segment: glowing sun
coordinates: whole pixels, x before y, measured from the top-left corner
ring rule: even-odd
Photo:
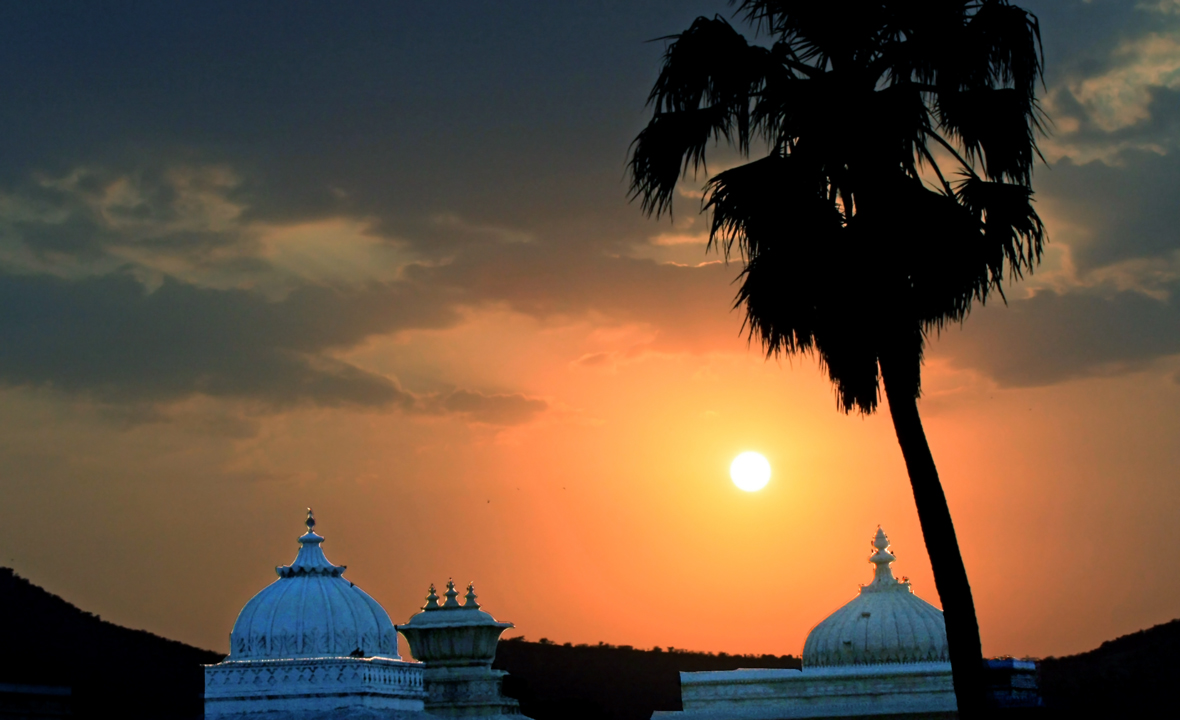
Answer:
[[[730,467],[730,475],[734,484],[742,490],[749,492],[761,490],[769,481],[771,474],[771,467],[766,458],[757,452],[744,452],[737,456],[733,461]]]

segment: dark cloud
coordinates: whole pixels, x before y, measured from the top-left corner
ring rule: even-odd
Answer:
[[[274,270],[253,243],[252,227],[332,217],[368,222],[373,231],[405,243],[416,259],[397,281],[343,288],[299,283],[280,301],[248,289],[216,289],[169,277],[150,293],[128,271],[74,280],[9,270],[0,276],[0,383],[56,387],[125,405],[167,402],[194,394],[255,399],[275,407],[306,403],[457,413],[478,422],[515,422],[544,410],[544,400],[467,389],[422,396],[332,356],[373,336],[411,328],[444,328],[459,322],[462,308],[494,303],[540,318],[597,316],[652,326],[655,348],[696,351],[715,349],[717,337],[740,332],[740,317],[729,312],[736,266],[686,267],[627,257],[633,245],[662,230],[625,201],[624,163],[627,146],[646,118],[643,106],[664,46],[644,41],[686,28],[695,15],[728,11],[725,2],[647,3],[387,4],[296,4],[279,13],[260,5],[127,2],[103,5],[41,3],[0,6],[0,90],[6,101],[0,133],[0,241],[20,244],[47,261],[64,257],[100,273],[128,246],[192,267],[237,274],[235,288]],[[1173,352],[1164,332],[1173,306],[1138,294],[1077,291],[979,311],[949,350],[1009,384],[1047,382]],[[1180,174],[1174,155],[1126,152],[1107,164],[1064,161],[1037,174],[1038,197],[1090,230],[1086,238],[1068,238],[1082,273],[1132,258],[1163,258],[1177,248],[1178,213],[1169,195]],[[1026,4],[1042,16],[1051,88],[1110,71],[1118,44],[1173,22],[1124,2],[1035,0]],[[1072,140],[1095,146],[1176,136],[1180,95],[1153,87],[1149,120],[1111,134],[1098,128],[1066,92],[1060,110],[1082,123]],[[1109,333],[1150,333],[1104,349],[1084,325],[1088,315]],[[230,206],[241,213],[228,223],[216,213]],[[590,355],[581,364],[608,364],[609,357]]]
[[[1142,3],[1132,0],[1020,0],[1014,3],[1035,13],[1039,17],[1046,58],[1048,79],[1051,84],[1067,76],[1098,74],[1108,67],[1110,52],[1127,38],[1138,36],[1147,31],[1160,29],[1168,25],[1167,18],[1139,7]]]
[[[1180,153],[1162,155],[1146,151],[1124,151],[1118,155],[1117,165],[1096,160],[1079,165],[1066,158],[1038,175],[1036,186],[1041,203],[1049,203],[1059,218],[1083,230],[1066,238],[1079,271],[1084,272],[1134,258],[1154,258],[1165,257],[1180,249],[1180,205],[1177,201],[1176,188],[1180,186]]]
[[[392,381],[331,358],[325,350],[354,345],[370,335],[415,327],[440,327],[456,321],[452,311],[418,296],[418,303],[407,302],[403,287],[382,285],[349,292],[318,287],[303,287],[277,303],[249,291],[200,288],[169,278],[152,293],[127,273],[67,281],[49,275],[0,275],[0,378],[8,385],[34,385],[92,394],[107,402],[169,401],[197,393],[213,396],[254,398],[277,406],[305,402],[327,405],[347,404],[372,407],[411,406],[414,399]]]
[[[1041,386],[1083,376],[1117,374],[1141,369],[1157,358],[1180,353],[1180,309],[1175,300],[1159,300],[1138,292],[1095,289],[1061,293],[1045,291],[1006,306],[996,303],[973,313],[962,328],[945,329],[933,348],[936,353],[951,356],[956,364],[978,369],[1005,386]],[[1180,283],[1173,283],[1169,289],[1173,299],[1180,290]]]
[[[1180,98],[1171,84],[1169,44],[1180,38],[1180,12],[1167,2],[1130,2],[1122,0],[1033,0],[1025,4],[1040,15],[1045,46],[1047,87],[1042,99],[1049,112],[1049,126],[1055,151],[1082,158],[1103,157],[1107,159],[1121,148],[1151,148],[1164,151],[1177,150],[1180,125]]]
[[[547,409],[549,404],[541,399],[527,397],[521,394],[485,394],[459,389],[437,399],[438,404],[445,412],[462,414],[477,422],[499,425],[514,425],[526,422]]]
[[[1114,52],[1122,45],[1150,33],[1168,32],[1180,28],[1180,14],[1163,12],[1150,8],[1152,1],[1126,0],[1020,0],[1014,3],[1034,12],[1040,20],[1046,64],[1046,81],[1050,88],[1080,78],[1097,76],[1107,72],[1119,62]]]
[[[238,218],[244,207],[235,195],[239,180],[227,166],[165,166],[154,163],[137,167],[80,167],[62,176],[33,175],[0,196],[0,241],[10,246],[18,244],[46,262],[69,260],[90,263],[112,259],[112,249],[133,247],[153,255],[175,259],[192,266],[248,263],[253,240]]]
[[[496,303],[539,318],[583,316],[594,312],[618,322],[646,322],[662,329],[665,345],[702,350],[719,322],[737,324],[725,309],[731,290],[725,282],[736,270],[713,265],[698,268],[664,265],[648,260],[589,255],[572,260],[558,251],[521,245],[440,266],[409,265],[402,280],[349,289],[304,284],[279,301],[250,290],[199,287],[170,277],[150,293],[130,272],[72,280],[46,275],[0,274],[0,379],[5,384],[43,386],[95,396],[106,402],[135,404],[169,402],[195,394],[259,400],[276,408],[299,403],[401,408],[410,411],[463,413],[480,422],[509,424],[544,410],[545,402],[510,394],[483,395],[462,389],[445,396],[412,394],[389,379],[332,358],[331,351],[351,348],[371,336],[418,328],[443,328],[458,323],[462,308]]]
[[[400,387],[395,381],[330,357],[328,349],[353,346],[369,335],[417,327],[443,327],[457,320],[452,308],[435,305],[399,286],[379,285],[349,292],[315,287],[304,287],[278,303],[247,291],[198,288],[170,278],[152,293],[126,273],[74,281],[51,277],[0,275],[0,305],[7,310],[0,318],[0,382],[8,385],[41,386],[92,396],[111,407],[110,412],[127,425],[170,420],[156,405],[197,395],[258,401],[274,409],[300,404],[398,409],[409,413],[458,415],[485,424],[512,425],[526,422],[550,407],[546,401],[518,394],[484,393],[459,388],[445,393],[414,393]],[[253,426],[252,420],[241,427],[216,427],[217,432],[248,432]]]
[[[106,167],[224,163],[239,169],[246,180],[238,191],[248,202],[248,218],[287,223],[338,214],[373,217],[381,231],[417,242],[422,252],[446,254],[466,236],[433,222],[438,216],[457,215],[474,225],[504,227],[607,245],[643,235],[643,219],[625,209],[624,161],[628,144],[644,120],[644,103],[663,45],[646,41],[686,27],[695,15],[725,11],[724,3],[663,1],[647,3],[394,4],[365,1],[344,6],[304,3],[280,9],[229,3],[114,3],[100,12],[63,2],[0,8],[0,60],[8,70],[0,79],[6,110],[0,121],[0,185],[18,186],[35,172],[64,175],[80,165]]]
[[[564,247],[554,243],[473,249],[456,257],[453,262],[437,267],[414,266],[408,275],[419,282],[460,288],[469,300],[503,302],[520,312],[538,317],[577,315],[595,311],[621,321],[641,321],[669,327],[683,323],[706,322],[716,316],[726,317],[727,304],[736,290],[728,286],[740,268],[714,263],[701,266],[673,265],[648,259],[608,255],[601,252]],[[702,252],[701,261],[711,259]]]

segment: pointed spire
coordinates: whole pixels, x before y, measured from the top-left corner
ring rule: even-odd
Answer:
[[[427,604],[421,608],[425,611],[440,609],[438,602],[439,598],[436,593],[436,589],[433,583],[429,587],[429,594],[427,597]]]
[[[481,606],[476,601],[477,596],[475,594],[473,582],[467,586],[467,593],[465,596],[465,601],[462,607],[473,609],[477,609]]]
[[[314,527],[317,525],[312,508],[307,508],[307,516],[305,522],[307,532],[297,540],[302,544],[315,544],[323,542],[324,538],[314,532]]]
[[[888,549],[890,545],[888,538],[883,529],[879,526],[871,545],[877,550],[868,560],[876,566],[874,579],[871,585],[894,585],[898,583],[892,572],[890,565],[897,559]]]
[[[324,542],[324,538],[313,531],[316,523],[312,509],[308,508],[305,523],[308,532],[298,538],[299,548],[296,558],[291,565],[275,567],[277,574],[283,578],[307,574],[323,574],[335,576],[341,576],[346,569],[346,565],[336,566],[327,560],[320,545]]]
[[[447,599],[443,605],[444,608],[458,608],[460,606],[456,599],[458,593],[455,589],[453,579],[449,579],[447,586],[447,591],[445,595]]]

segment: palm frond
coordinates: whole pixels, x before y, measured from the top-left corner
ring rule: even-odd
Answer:
[[[968,178],[963,180],[958,191],[959,201],[981,220],[985,239],[1006,260],[1006,279],[1014,280],[1022,277],[1025,271],[1031,272],[1041,259],[1047,236],[1043,223],[1033,207],[1031,188],[1021,184],[985,181],[979,178]],[[994,272],[994,278],[997,283],[1005,279],[1004,272]]]
[[[1038,155],[1035,136],[1040,127],[1032,99],[1013,88],[978,88],[954,92],[950,91],[939,93],[936,101],[940,128],[960,143],[969,159],[980,161],[987,176],[994,180],[1009,180],[1026,185],[1030,184],[1033,165]]]
[[[835,389],[838,408],[846,413],[856,411],[866,415],[871,414],[877,409],[880,397],[880,378],[876,338],[878,329],[870,326],[864,321],[863,314],[855,315],[829,312],[823,330],[817,335],[816,348],[821,360],[821,367],[825,369]]]
[[[718,249],[728,258],[736,242],[743,259],[752,260],[767,250],[767,243],[779,245],[797,243],[803,246],[816,246],[832,240],[832,234],[841,227],[844,218],[828,197],[826,183],[818,168],[793,157],[770,156],[723,172],[711,179],[706,187],[706,199],[702,209],[712,214],[709,249]]]
[[[768,49],[752,45],[723,18],[719,16],[712,18],[698,17],[685,32],[675,36],[665,52],[661,72],[647,100],[656,113],[694,110],[704,106],[723,108],[730,114],[739,131],[735,138],[740,144],[748,141],[744,134],[745,120],[748,116],[751,94],[760,88],[769,65],[770,53]]]
[[[980,0],[978,9],[968,24],[965,38],[969,44],[964,50],[971,53],[973,61],[971,65],[976,72],[959,80],[977,87],[985,83],[995,86],[1011,87],[1030,98],[1035,92],[1036,84],[1043,76],[1043,54],[1039,23],[1037,16],[1004,0]],[[983,73],[985,77],[980,77],[975,73]]]
[[[709,143],[725,140],[744,152],[749,150],[751,96],[763,86],[766,73],[776,69],[766,48],[753,46],[724,19],[699,17],[685,32],[675,36],[665,52],[662,69],[648,100],[654,111],[651,121],[633,142],[628,166],[631,176],[630,197],[640,199],[644,213],[659,215],[670,212],[677,182],[691,170],[695,173],[704,167]]]
[[[871,141],[878,152],[887,157],[890,165],[903,167],[911,177],[918,177],[917,164],[920,157],[920,148],[924,147],[932,128],[930,113],[919,87],[910,83],[892,85],[871,94],[871,101],[867,109],[874,121],[865,131],[873,136]]]
[[[887,12],[884,3],[865,0],[854,0],[850,2],[816,2],[812,0],[743,0],[734,3],[738,13],[754,26],[791,44],[801,60],[823,70],[830,66],[847,68],[870,61],[879,29]]]
[[[704,166],[706,148],[710,141],[730,136],[730,128],[724,108],[710,107],[656,114],[633,142],[628,168],[631,178],[630,199],[640,198],[643,212],[658,216],[670,211],[677,183],[690,169],[696,172]]]

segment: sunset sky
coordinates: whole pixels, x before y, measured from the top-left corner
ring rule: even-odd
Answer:
[[[649,117],[644,105],[667,36],[704,14],[733,12],[723,1],[490,3],[3,3],[0,17],[0,563],[102,618],[224,652],[237,610],[293,558],[306,506],[315,508],[327,555],[402,623],[422,604],[429,583],[474,581],[484,607],[529,639],[799,655],[806,632],[871,579],[869,540],[881,524],[917,594],[938,605],[905,470],[888,415],[843,415],[813,358],[765,360],[731,309],[738,266],[705,252],[699,178],[685,180],[672,220],[649,220],[627,198],[627,146]],[[1180,615],[1180,201],[1180,0],[1025,0],[1041,19],[1048,72],[1041,102],[1056,124],[1033,183],[1052,240],[1039,272],[931,344],[920,405],[974,590],[986,655],[1064,655]],[[728,480],[728,463],[749,449],[766,455],[775,473],[765,490],[745,494]]]

